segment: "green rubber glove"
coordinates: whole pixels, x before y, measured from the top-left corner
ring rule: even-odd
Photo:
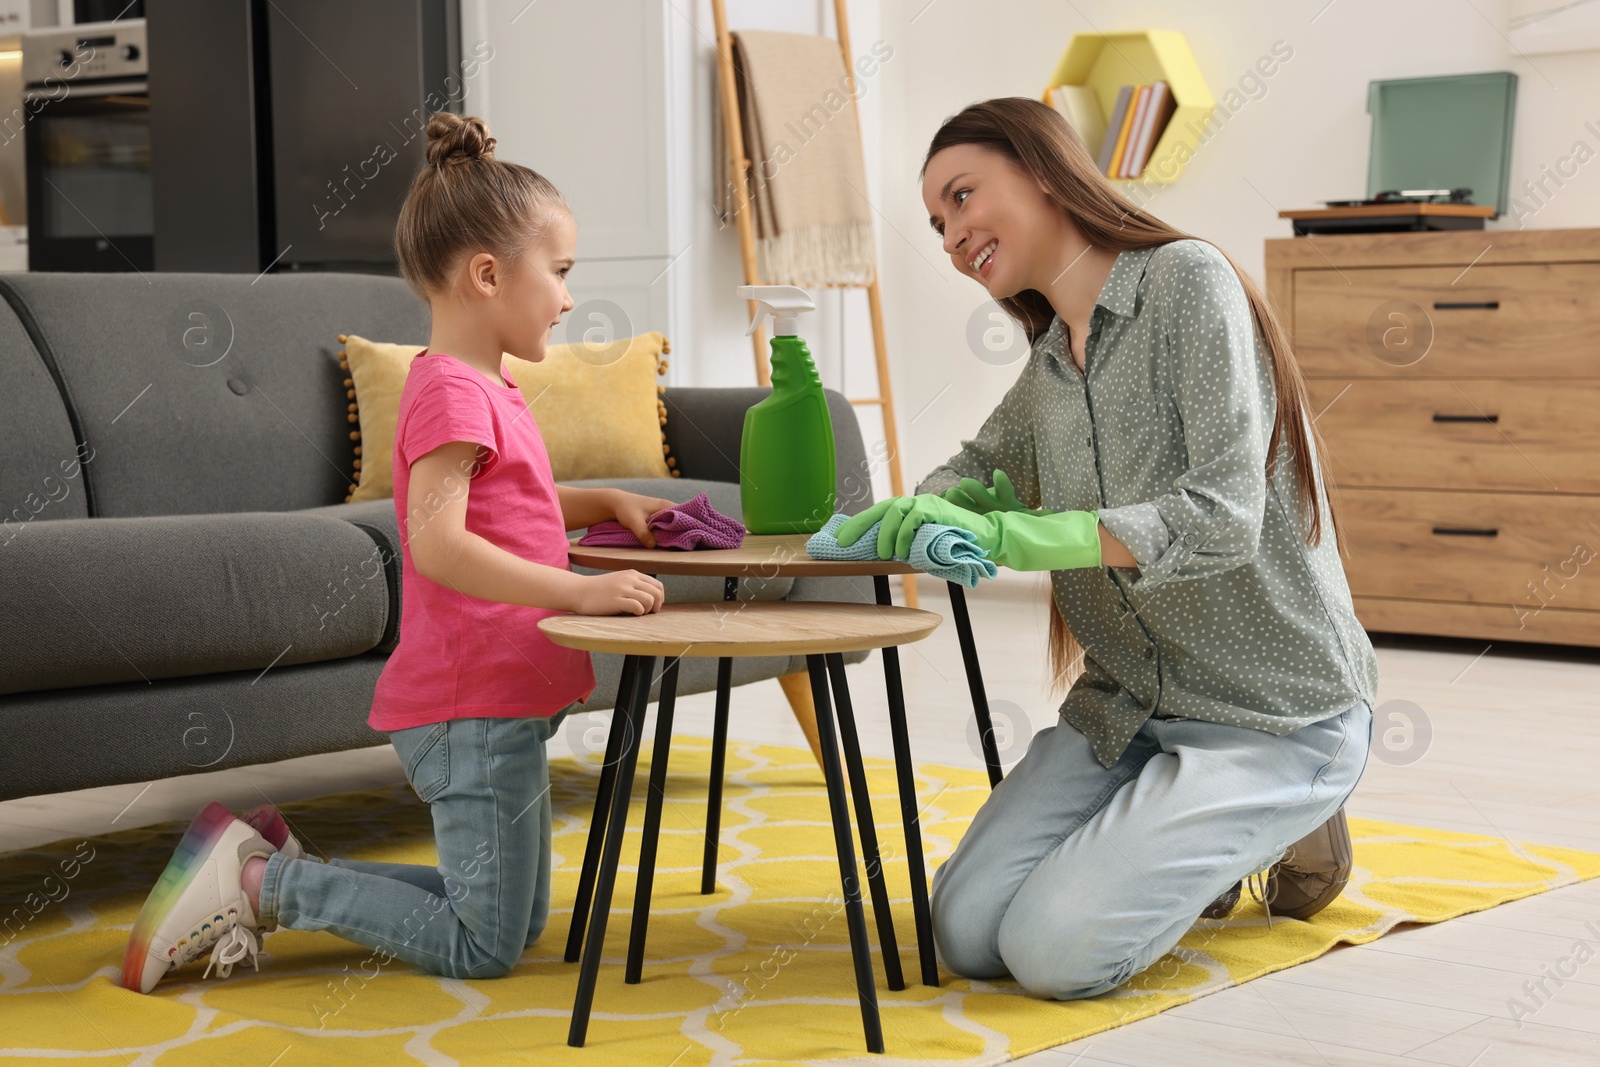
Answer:
[[[917,496],[890,498],[849,519],[836,534],[843,547],[855,543],[866,530],[880,521],[877,550],[879,559],[907,558],[918,527],[928,522],[965,529],[996,564],[1020,571],[1069,569],[1102,566],[1097,512],[1071,511],[1042,515],[1020,512],[972,513],[932,493]]]
[[[907,559],[918,527],[926,522],[957,527],[970,531],[982,544],[983,537],[994,538],[999,534],[989,516],[980,515],[955,505],[934,494],[923,494],[909,497],[892,497],[879,502],[848,520],[838,530],[836,536],[841,546],[853,545],[873,524],[881,522],[877,538],[877,554],[880,559]]]
[[[987,514],[998,511],[1009,512],[1024,512],[1037,515],[1054,514],[1048,508],[1028,509],[1017,497],[1008,475],[1001,468],[993,471],[993,491],[974,478],[963,478],[958,486],[946,491],[942,496],[946,501],[978,514]]]
[[[1098,516],[1096,511],[1069,510],[1055,513],[1005,512],[991,516],[1000,527],[1001,541],[994,549],[980,542],[997,564],[1021,571],[1061,570],[1102,566]]]

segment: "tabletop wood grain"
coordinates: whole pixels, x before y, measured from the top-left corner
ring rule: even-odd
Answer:
[[[919,641],[935,631],[943,616],[921,609],[858,603],[818,602],[748,601],[667,604],[658,612],[641,615],[592,616],[571,614],[543,618],[538,628],[559,645],[595,652],[666,657],[743,657],[843,652],[873,649]]]
[[[574,564],[604,570],[634,569],[651,574],[738,577],[866,576],[917,573],[909,563],[896,560],[837,561],[812,559],[805,550],[808,534],[747,535],[740,547],[733,549],[703,549],[689,550],[581,546],[574,541],[569,544],[569,560]]]

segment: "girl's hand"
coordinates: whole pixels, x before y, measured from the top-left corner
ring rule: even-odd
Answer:
[[[616,520],[633,533],[646,548],[656,548],[654,532],[648,527],[648,519],[661,511],[677,506],[676,502],[661,498],[653,498],[620,490],[617,495],[614,510]]]
[[[588,615],[611,615],[624,614],[639,615],[659,611],[665,600],[664,587],[658,579],[635,570],[625,570],[590,576],[580,576],[574,608],[574,613]]]

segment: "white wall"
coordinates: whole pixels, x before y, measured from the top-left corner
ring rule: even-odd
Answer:
[[[673,248],[682,255],[672,270],[685,272],[692,281],[676,294],[672,332],[676,382],[691,385],[753,385],[757,382],[751,341],[743,335],[747,324],[745,302],[734,292],[744,281],[737,230],[731,223],[723,227],[712,206],[715,188],[724,178],[713,174],[712,121],[718,88],[715,55],[715,27],[709,0],[671,4],[672,46],[681,83],[678,99],[688,105],[674,108],[684,151],[679,167],[680,187],[694,191],[678,205],[684,214],[677,220],[683,237]],[[825,384],[855,397],[877,395],[876,371],[865,291],[816,291],[817,311],[802,317],[800,326]],[[832,0],[730,0],[727,7],[729,29],[760,29],[836,37]],[[882,105],[887,70],[880,68],[872,77],[858,77],[857,105],[862,125],[867,188],[874,203],[881,201]],[[878,0],[855,0],[850,6],[850,34],[855,55],[863,55],[881,36]],[[882,424],[877,407],[857,407],[867,444],[883,440]],[[877,495],[888,493],[887,474],[879,471]]]
[[[929,229],[915,178],[928,142],[942,120],[972,101],[1004,95],[1039,96],[1073,33],[1159,27],[1183,32],[1217,101],[1280,39],[1294,54],[1255,89],[1173,183],[1142,204],[1177,228],[1215,242],[1261,281],[1264,240],[1292,232],[1277,210],[1365,194],[1370,121],[1365,111],[1367,83],[1376,79],[1505,70],[1519,75],[1511,186],[1534,213],[1522,221],[1537,228],[1600,226],[1600,163],[1577,164],[1574,143],[1586,141],[1585,160],[1600,150],[1600,52],[1516,56],[1507,39],[1507,4],[1501,0],[1406,0],[1400,4],[1372,0],[1211,0],[1206,4],[1128,0],[1002,0],[909,0],[884,6],[882,33],[897,51],[885,85],[882,209],[893,225],[882,239],[889,325],[908,479],[913,482],[946,458],[979,426],[1021,369],[986,365],[971,354],[964,338],[968,316],[985,298],[980,286],[957,275]],[[1565,158],[1566,186],[1536,197],[1519,190]],[[1517,228],[1510,210],[1489,229]]]
[[[484,117],[500,142],[499,155],[536,168],[563,189],[579,218],[578,263],[569,282],[576,302],[596,293],[649,291],[629,325],[634,331],[661,330],[671,341],[669,384],[749,386],[757,381],[744,304],[734,290],[744,282],[736,227],[721,225],[713,208],[712,124],[717,87],[714,23],[710,0],[539,0],[463,0],[463,48],[487,39],[495,54],[471,83],[464,109]],[[800,323],[826,385],[858,397],[878,393],[865,291],[817,292],[818,310]],[[729,0],[729,27],[835,36],[833,0]],[[869,197],[880,202],[881,110],[885,71],[858,80]],[[640,217],[637,195],[648,187],[622,179],[618,168],[635,167],[665,183],[667,225],[658,231],[640,224],[635,231],[652,234],[648,241],[618,241],[615,222]],[[852,45],[857,55],[869,52],[880,36],[878,0],[855,0],[850,10]],[[661,71],[642,77],[637,57],[639,22],[631,13],[646,12],[661,38]],[[630,94],[648,94],[655,85],[661,93],[661,144],[646,144]],[[876,407],[858,408],[868,445],[883,438]],[[542,89],[553,81],[569,88],[559,95]],[[887,476],[880,474],[879,495],[888,492]]]
[[[1519,75],[1512,181],[1523,223],[1541,228],[1600,226],[1600,164],[1586,161],[1600,150],[1600,52],[1517,56],[1507,40],[1508,0],[1276,0],[1119,0],[852,0],[851,41],[858,57],[880,39],[893,51],[860,94],[869,193],[874,209],[907,492],[978,427],[1021,368],[982,363],[966,345],[967,319],[987,299],[978,285],[957,275],[926,222],[916,177],[927,143],[942,120],[972,101],[1004,95],[1039,96],[1073,33],[1152,27],[1182,32],[1219,103],[1235,88],[1235,110],[1174,183],[1148,196],[1143,205],[1178,228],[1216,242],[1260,279],[1264,239],[1291,233],[1276,211],[1365,193],[1368,149],[1367,84],[1374,79],[1511,69]],[[670,294],[638,329],[661,329],[673,342],[671,382],[688,385],[741,385],[755,382],[742,301],[733,294],[742,279],[736,230],[719,227],[712,208],[711,121],[716,81],[710,0],[591,0],[573,11],[639,7],[662,13],[669,226],[643,280]],[[549,49],[510,25],[528,0],[463,0],[464,44],[487,37],[497,50],[467,107],[488,118],[505,154],[572,183],[585,181],[578,146],[596,130],[630,128],[582,93],[541,100],[519,90],[530,52]],[[819,293],[819,312],[801,323],[826,383],[857,397],[875,392],[875,374],[864,292]],[[833,35],[833,0],[729,0],[729,26]],[[614,69],[617,80],[638,85],[623,59],[587,45],[566,51],[575,78]],[[1282,40],[1293,53],[1269,78],[1249,83],[1255,63]],[[876,408],[859,407],[868,444],[882,438]],[[599,219],[580,219],[579,260],[585,256],[585,236]],[[604,263],[580,264],[576,277],[605,271]],[[1546,191],[1525,192],[1523,183],[1543,179]],[[1516,228],[1510,212],[1489,229]],[[888,492],[887,475],[878,471],[876,492]],[[578,0],[539,0],[538,9]]]

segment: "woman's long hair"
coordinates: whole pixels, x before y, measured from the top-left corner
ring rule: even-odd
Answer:
[[[1116,251],[1151,248],[1191,236],[1146,213],[1118,192],[1100,170],[1081,137],[1055,108],[1028,97],[1005,97],[973,104],[947,120],[932,138],[921,171],[938,151],[955,145],[973,144],[998,152],[1045,184],[1048,198],[1072,220],[1093,247]],[[1319,474],[1328,497],[1327,516],[1337,544],[1344,543],[1332,505],[1332,484],[1326,469],[1326,448],[1309,416],[1305,384],[1285,333],[1261,288],[1223,252],[1238,276],[1250,306],[1258,334],[1270,359],[1277,406],[1265,467],[1267,480],[1272,478],[1280,447],[1287,446],[1301,490],[1301,519],[1308,524],[1307,545],[1320,544],[1324,519],[1316,488]],[[1049,642],[1053,689],[1066,688],[1081,671],[1081,651],[1052,596]],[[1031,342],[1048,329],[1056,313],[1042,292],[1030,289],[997,301],[1022,326]]]

